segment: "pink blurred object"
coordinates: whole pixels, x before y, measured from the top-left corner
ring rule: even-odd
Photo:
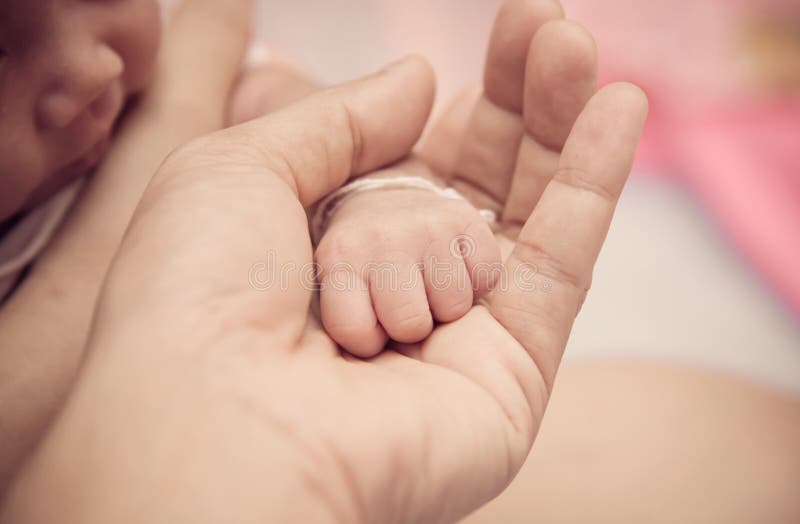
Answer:
[[[711,211],[720,227],[734,245],[782,298],[800,319],[800,100],[773,100],[768,103],[750,103],[746,100],[700,114],[672,126],[673,135],[669,137],[673,148],[668,158],[672,163],[671,173],[682,178]]]
[[[704,204],[724,234],[800,319],[800,96],[788,97],[765,93],[746,81],[741,54],[741,31],[748,18],[763,13],[798,13],[800,3],[796,0],[710,0],[704,1],[642,0],[564,0],[570,14],[590,27],[596,35],[601,58],[600,71],[602,81],[626,79],[645,87],[652,105],[636,164],[637,173],[669,177],[687,185]]]

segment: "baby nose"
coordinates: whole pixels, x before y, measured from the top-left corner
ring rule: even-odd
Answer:
[[[92,102],[105,93],[112,83],[121,76],[124,70],[124,64],[120,56],[111,48],[102,44],[75,51],[68,56],[63,56],[58,75],[52,84],[40,98],[37,109],[38,121],[45,127],[64,128],[85,112]]]

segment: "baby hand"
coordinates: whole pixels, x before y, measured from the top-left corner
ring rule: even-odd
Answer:
[[[389,338],[402,343],[419,342],[431,333],[434,321],[449,322],[458,319],[469,311],[475,299],[492,287],[500,261],[500,251],[486,218],[466,200],[451,197],[424,187],[397,187],[388,183],[386,187],[350,194],[336,207],[316,251],[316,260],[320,267],[320,304],[322,321],[327,332],[334,340],[354,355],[367,358],[380,352]]]

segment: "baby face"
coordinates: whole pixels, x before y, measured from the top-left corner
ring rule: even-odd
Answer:
[[[160,16],[156,0],[0,0],[0,222],[17,212],[36,205],[72,180],[91,171],[105,151],[112,128],[129,96],[141,90],[147,82],[153,68],[160,38]]]

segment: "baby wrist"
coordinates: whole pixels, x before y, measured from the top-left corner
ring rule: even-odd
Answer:
[[[393,190],[416,189],[424,190],[437,194],[446,199],[469,202],[463,195],[454,188],[442,186],[426,178],[418,176],[404,175],[378,178],[372,177],[364,177],[353,180],[330,194],[318,203],[310,221],[310,229],[312,240],[316,246],[327,228],[331,219],[342,205],[356,195],[379,190]],[[497,221],[495,212],[487,209],[483,209],[478,212],[489,222]]]

